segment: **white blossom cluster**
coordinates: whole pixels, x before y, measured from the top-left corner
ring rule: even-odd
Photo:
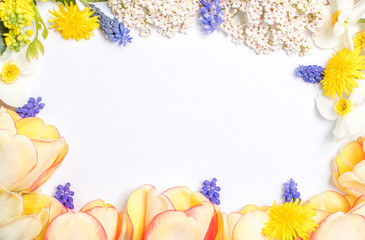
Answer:
[[[116,16],[119,20],[124,22],[128,27],[137,29],[140,35],[144,37],[151,35],[151,26],[157,28],[158,32],[163,35],[171,38],[178,32],[186,33],[188,29],[190,29],[193,23],[194,18],[199,8],[199,0],[108,0],[109,5]]]
[[[297,53],[304,56],[311,48],[310,32],[315,35],[323,25],[324,17],[322,13],[323,6],[328,2],[325,0],[222,0],[223,14],[223,23],[221,26],[221,30],[231,37],[233,42],[237,44],[241,44],[245,43],[259,54],[268,54],[281,48],[289,54]]]

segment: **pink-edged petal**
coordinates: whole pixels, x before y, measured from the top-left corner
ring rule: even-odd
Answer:
[[[13,135],[10,131],[6,130],[0,130],[0,186],[4,187],[11,191],[19,191],[18,187],[20,183],[24,180],[28,173],[32,171],[36,167],[37,163],[37,152],[35,147],[32,141],[28,138],[24,136],[20,135]]]
[[[4,189],[5,188],[0,188],[0,224],[4,223],[10,219],[20,216],[23,210],[22,205],[22,200],[20,195],[16,193],[10,192]]]
[[[31,240],[38,236],[42,229],[42,225],[40,217],[36,215],[30,215],[28,216],[22,216],[14,219],[4,224],[0,224],[0,239],[13,240]]]
[[[168,210],[173,210],[174,208],[172,204],[169,199],[165,196],[163,195],[157,194],[155,188],[151,188],[149,192],[148,192],[146,205],[145,220],[145,229],[153,218],[160,213],[165,211]]]
[[[246,214],[241,217],[235,226],[232,236],[233,234],[232,240],[250,239],[254,240],[268,240],[269,238],[262,235],[262,231],[265,222],[269,221],[269,217],[268,214],[258,210],[255,211],[246,213]]]
[[[164,239],[175,240],[201,240],[204,238],[200,234],[199,226],[197,222],[194,218],[188,217],[185,213],[178,211],[173,211],[169,210],[158,215],[152,220],[147,229],[144,238],[146,240],[160,240]]]
[[[317,94],[316,100],[315,98],[317,108],[321,115],[328,120],[333,120],[337,119],[339,115],[334,111],[335,101],[336,100],[329,98],[331,97],[322,96],[324,95],[320,94],[318,96]]]
[[[349,193],[358,197],[365,194],[365,160],[364,160],[359,163],[353,168],[353,171],[350,171],[346,172],[339,176],[339,183],[344,189],[344,190],[349,192]]]
[[[3,130],[8,130],[15,135],[17,132],[14,121],[10,114],[8,113],[7,113],[5,109],[0,109],[0,129]]]
[[[52,167],[58,156],[66,144],[64,139],[61,138],[56,141],[38,140],[33,140],[34,144],[36,147],[38,154],[38,161],[37,165],[26,177],[19,188],[19,189],[24,190],[31,190],[34,183],[41,175],[44,172],[48,169]]]
[[[98,206],[93,208],[86,211],[86,213],[87,213],[93,216],[100,222],[104,229],[106,233],[107,237],[108,240],[116,240],[120,232],[121,228],[121,221],[118,210],[114,207],[106,207]]]
[[[48,226],[45,233],[44,238],[46,240],[64,240],[68,239],[87,240],[107,240],[106,234],[102,226],[98,220],[94,217],[86,213],[81,212],[75,213],[70,212],[58,216],[52,220],[52,221]]]

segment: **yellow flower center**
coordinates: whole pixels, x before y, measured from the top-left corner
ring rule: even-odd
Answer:
[[[344,98],[341,98],[335,105],[334,109],[339,116],[343,117],[352,111],[352,103],[348,100]]]
[[[333,14],[332,19],[332,24],[333,28],[338,21],[338,17],[341,12],[342,11],[337,11]]]
[[[3,66],[1,74],[1,80],[6,83],[9,84],[14,83],[18,78],[20,74],[20,71],[18,67],[14,64],[9,62],[10,63],[7,63]]]
[[[361,32],[356,33],[356,35],[355,35],[353,40],[355,49],[357,47],[359,47],[361,49],[365,49],[365,31],[361,31]]]

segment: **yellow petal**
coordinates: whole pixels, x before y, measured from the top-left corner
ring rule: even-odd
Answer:
[[[248,212],[251,212],[257,210],[258,208],[256,205],[252,204],[248,205],[247,205],[240,210],[240,213],[243,215]]]
[[[24,118],[16,122],[16,126],[19,135],[23,135],[27,136],[32,139],[45,139],[56,140],[59,138],[59,134],[57,130],[54,126],[50,125],[45,125],[44,121],[38,118],[34,117],[30,117],[28,118]]]
[[[338,175],[340,175],[344,173],[344,172],[351,171],[355,165],[359,163],[362,160],[364,160],[364,154],[362,146],[357,142],[355,141],[348,144],[342,149],[340,153],[337,157],[335,161],[337,171]]]
[[[356,197],[360,197],[361,195],[365,195],[365,161],[362,161],[356,165],[353,170],[353,171],[346,172],[339,176],[339,183],[344,191],[351,195],[352,195]]]
[[[191,193],[190,189],[184,186],[180,186],[182,187],[176,187],[169,189],[161,194],[165,195],[170,200],[176,210],[184,211],[189,208],[190,197]]]
[[[37,163],[37,154],[35,146],[31,140],[25,136],[13,135],[10,131],[6,130],[0,130],[0,185],[11,191],[15,191],[24,190],[18,188],[29,172],[36,167]]]

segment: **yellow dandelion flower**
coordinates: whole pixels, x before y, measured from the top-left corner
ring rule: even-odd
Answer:
[[[316,214],[315,210],[311,206],[310,204],[300,204],[299,199],[294,202],[287,202],[278,206],[275,202],[268,212],[269,216],[269,221],[265,223],[265,227],[264,227],[262,232],[264,236],[270,237],[270,239],[287,240],[295,240],[298,236],[304,240],[309,238],[308,231],[314,231],[316,226],[318,226],[313,218]]]
[[[63,38],[67,40],[71,38],[75,39],[78,41],[82,39],[82,38],[86,39],[90,39],[93,35],[92,31],[99,27],[98,20],[97,16],[91,17],[93,13],[90,8],[86,8],[81,11],[77,5],[73,5],[72,1],[69,7],[66,3],[66,8],[62,4],[58,4],[58,11],[53,12],[49,11],[54,17],[48,21],[54,24],[49,27],[59,31]]]
[[[333,55],[333,56],[329,61],[325,69],[324,74],[324,79],[321,81],[325,96],[329,96],[333,99],[337,94],[341,99],[345,91],[347,97],[351,91],[352,93],[352,88],[358,87],[358,82],[357,84],[356,79],[364,79],[364,75],[361,70],[365,70],[365,56],[360,56],[361,50],[360,48],[356,48],[352,51],[345,48]]]

